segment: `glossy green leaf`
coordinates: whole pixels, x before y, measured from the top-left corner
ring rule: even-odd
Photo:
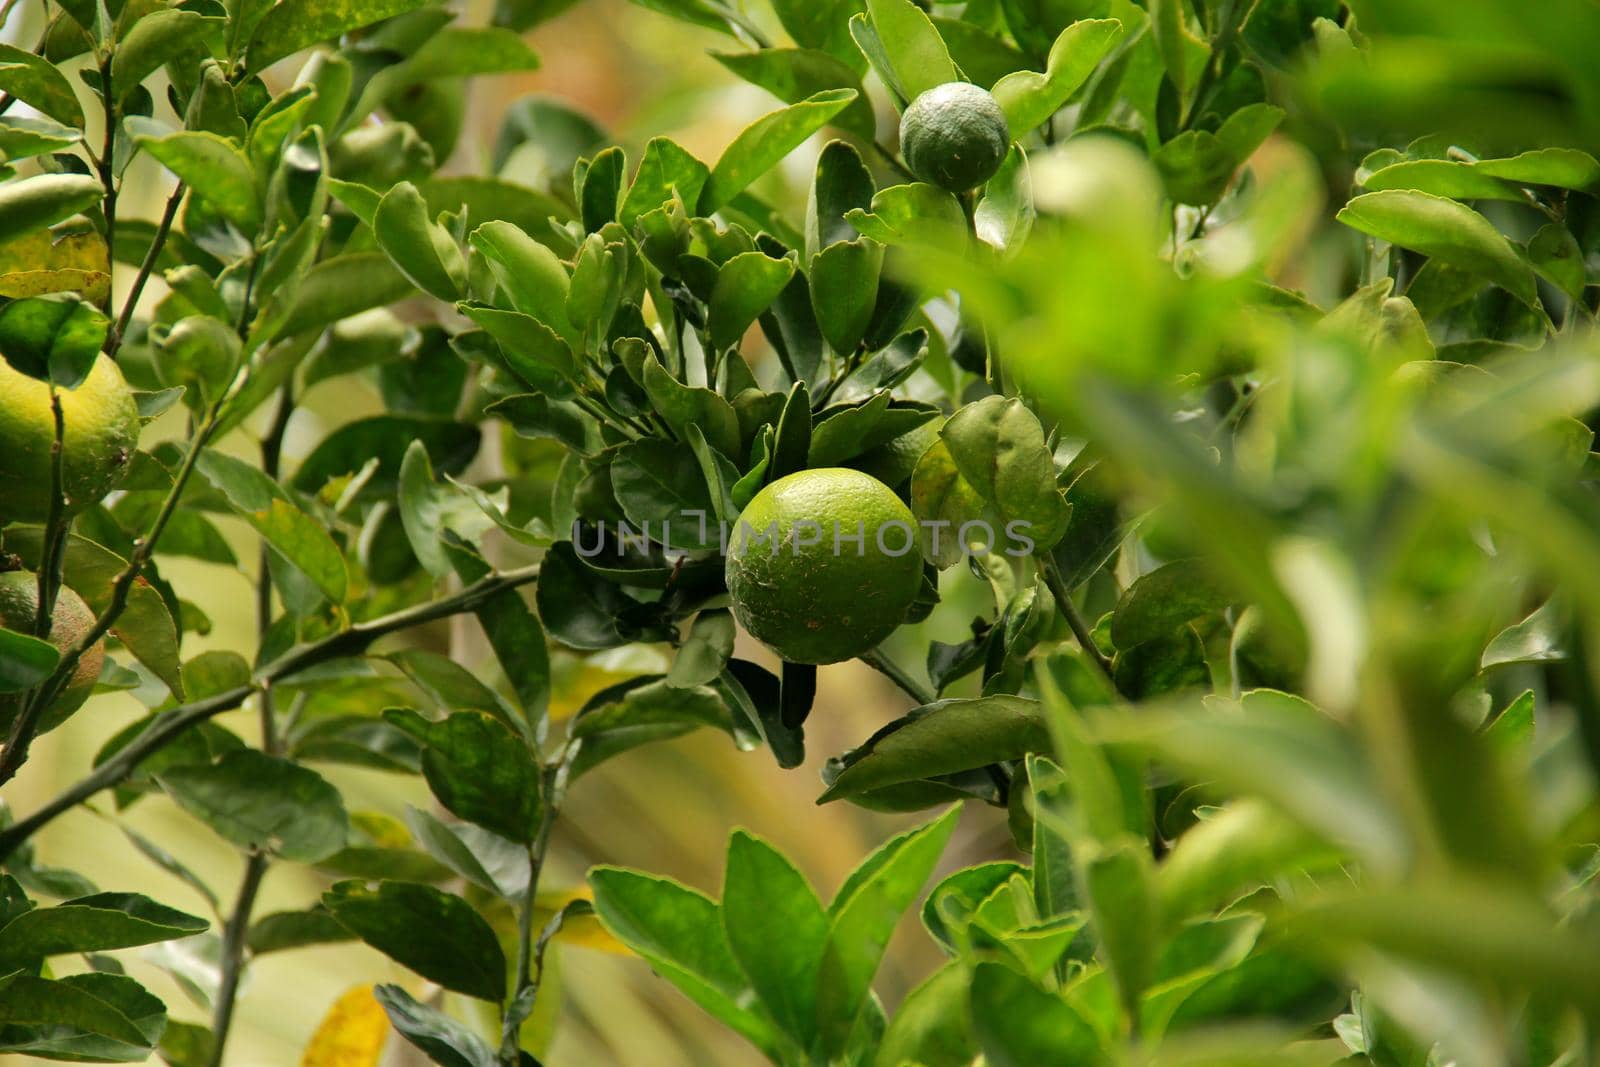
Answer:
[[[775,1048],[776,1038],[771,1023],[745,1006],[752,992],[728,943],[718,903],[674,881],[613,867],[595,867],[589,873],[596,912],[607,931],[645,959],[659,973],[710,1014],[764,1050]]]
[[[1050,1062],[1097,1062],[1105,1055],[1098,1035],[1089,1022],[1060,996],[1043,992],[1028,979],[1001,963],[980,963],[973,971],[970,998],[973,1031],[987,1061],[997,1067],[1029,1067]]]
[[[429,724],[423,737],[426,746],[422,754],[422,772],[436,798],[451,813],[517,842],[530,843],[537,831],[542,805],[541,772],[535,760],[516,735],[492,718],[473,712],[456,712],[443,721]]]
[[[281,0],[269,9],[256,27],[247,52],[248,67],[253,72],[260,71],[276,61],[317,43],[335,38],[348,31],[372,24],[421,7],[419,0],[336,0],[330,3],[323,0]]]
[[[957,804],[939,818],[892,838],[859,865],[846,880],[828,910],[829,927],[820,969],[817,1002],[818,1028],[824,1049],[843,1050],[868,997],[870,984],[896,925],[930,876],[957,822],[961,809]]]
[[[282,558],[307,578],[325,596],[335,604],[343,603],[348,587],[348,576],[343,555],[324,527],[295,505],[281,488],[249,464],[219,452],[207,451],[197,463],[197,469]]]
[[[507,974],[506,960],[492,928],[472,907],[459,897],[425,885],[399,881],[381,881],[375,885],[362,881],[339,881],[323,894],[323,903],[339,921],[363,941],[419,975],[447,989],[482,1000],[499,1001],[504,997]]]
[[[499,1061],[494,1052],[478,1034],[445,1013],[418,1001],[398,985],[381,984],[374,987],[373,996],[383,1007],[392,1025],[407,1041],[426,1054],[431,1061],[444,1067],[498,1067]]]
[[[144,80],[166,64],[183,60],[202,51],[204,37],[222,28],[223,20],[192,10],[173,7],[154,10],[136,20],[118,42],[111,58],[112,87],[118,100],[124,99]]]
[[[85,123],[85,115],[70,82],[55,64],[42,57],[9,44],[0,44],[0,90],[33,107],[43,114],[80,131]]]
[[[769,48],[753,52],[731,53],[713,53],[713,58],[739,77],[768,91],[785,103],[794,104],[826,90],[849,89],[859,94],[833,121],[837,127],[870,141],[875,138],[876,123],[870,103],[862,89],[859,74],[850,66],[826,52],[802,48]]]
[[[939,85],[959,80],[945,44],[925,12],[910,0],[867,0],[867,9],[878,37],[883,43],[900,89],[910,100]]]
[[[43,229],[85,210],[99,201],[103,191],[98,181],[86,175],[64,173],[60,174],[41,174],[0,183],[0,241],[7,241],[30,232]]]
[[[539,321],[570,344],[577,342],[578,332],[568,319],[566,308],[570,287],[569,273],[554,253],[511,224],[503,222],[489,222],[472,232],[471,242],[489,261],[499,284],[517,310]]]
[[[773,167],[810,136],[846,108],[858,96],[852,89],[836,89],[817,93],[803,101],[767,115],[753,123],[739,134],[719,158],[699,198],[698,211],[706,215],[728,205],[755,180]]]
[[[375,252],[353,252],[329,258],[311,266],[296,288],[295,297],[279,330],[285,335],[321,328],[368,310],[396,302],[412,293],[412,285],[383,254]]]
[[[1123,25],[1115,19],[1084,19],[1063,30],[1050,49],[1044,72],[1017,71],[997,81],[991,91],[1004,112],[1013,137],[1018,139],[1050,119],[1085,82],[1123,37]]]
[[[154,1044],[139,1027],[116,1007],[69,980],[52,980],[18,972],[0,980],[0,1034],[4,1034],[2,1049],[9,1052],[48,1052],[50,1042],[87,1036],[146,1051]]]
[[[699,613],[695,618],[683,643],[678,650],[666,679],[669,685],[684,688],[708,684],[721,674],[733,652],[736,630],[731,614],[725,609],[710,609]]]
[[[736,457],[740,453],[738,418],[731,405],[719,395],[705,388],[684,386],[667,371],[653,355],[647,357],[643,365],[643,385],[656,412],[680,435],[686,438],[688,425],[693,424],[700,428],[708,443],[728,457]],[[761,258],[759,253],[748,253]]]
[[[398,269],[419,288],[443,300],[454,302],[466,289],[466,262],[454,239],[440,226],[431,219],[426,204],[417,188],[409,182],[402,182],[384,194],[373,215],[372,228],[379,245]]]
[[[47,641],[0,627],[0,693],[20,693],[33,689],[51,675],[60,658],[57,649]]]
[[[1227,606],[1232,598],[1201,561],[1181,560],[1161,566],[1141,576],[1124,593],[1112,617],[1110,632],[1111,639],[1119,649],[1126,649],[1161,636],[1198,617]]]
[[[136,138],[141,147],[226,217],[237,224],[244,234],[254,234],[261,220],[261,207],[254,169],[243,153],[226,138],[207,132],[182,131],[159,137],[143,136]]]
[[[848,24],[852,16],[865,11],[864,0],[774,0],[773,8],[785,31],[802,47],[828,53],[859,74],[865,71],[865,62],[850,35]]]
[[[879,276],[882,267],[884,248],[879,244],[864,237],[853,241],[840,241],[830,244],[812,258],[807,274],[813,307],[820,330],[834,352],[847,355],[855,352],[868,328],[877,303]]]
[[[208,929],[208,921],[165,906],[137,893],[102,893],[66,901],[58,906],[31,909],[0,927],[0,965],[26,968],[52,956],[113,950],[189,936]]]
[[[686,204],[695,205],[710,174],[709,168],[676,142],[664,137],[655,137],[648,142],[637,172],[623,199],[618,212],[618,220],[625,228],[632,229],[639,216],[667,204],[675,194]]]
[[[722,919],[731,951],[762,1003],[781,1027],[803,1046],[809,1045],[816,1032],[817,973],[828,932],[828,919],[813,890],[792,863],[768,843],[744,831],[735,831],[729,840],[722,906]]]
[[[1353,199],[1337,214],[1340,221],[1362,232],[1437,259],[1446,264],[1482,276],[1502,287],[1530,306],[1538,305],[1532,272],[1515,247],[1481,214],[1455,201],[1419,192],[1393,190],[1366,194]]]
[[[991,763],[1022,758],[1026,753],[1049,750],[1049,736],[1038,702],[1016,696],[998,695],[976,699],[943,700],[920,708],[899,725],[859,750],[818,801],[826,802],[849,797],[871,789],[966,770]]]
[[[987,501],[995,507],[1009,526],[1015,522],[1036,547],[1047,548],[1058,542],[1065,530],[1069,510],[1057,485],[1054,464],[1038,419],[1020,400],[991,397],[961,408],[944,423],[939,433],[962,476]]]
[[[712,343],[719,351],[734,346],[758,316],[766,310],[783,290],[796,270],[794,260],[787,258],[772,258],[759,251],[751,251],[735,256],[722,265],[711,293],[709,327]]]
[[[317,862],[344,847],[347,830],[347,817],[338,791],[315,772],[280,758],[242,748],[225,754],[217,763],[170,767],[157,777],[178,805],[239,848],[265,850],[298,862]]]

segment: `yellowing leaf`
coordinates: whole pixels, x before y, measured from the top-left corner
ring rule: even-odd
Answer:
[[[373,996],[372,985],[361,985],[348,990],[336,1000],[312,1037],[302,1056],[301,1067],[376,1067],[389,1034],[389,1023],[385,1012]]]

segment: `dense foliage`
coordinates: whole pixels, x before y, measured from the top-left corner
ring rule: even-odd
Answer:
[[[530,96],[510,107],[483,174],[442,171],[462,131],[461,79],[535,67],[522,33],[561,12],[550,0],[498,0],[485,26],[424,0],[56,0],[35,49],[0,46],[0,354],[29,384],[0,393],[0,441],[45,432],[49,455],[0,477],[8,613],[0,630],[0,784],[23,772],[33,739],[75,712],[85,665],[150,708],[57,797],[0,828],[0,1050],[66,1060],[221,1064],[245,971],[262,954],[359,939],[426,981],[375,990],[392,1028],[436,1064],[535,1064],[550,1031],[535,1016],[550,943],[594,922],[774,1063],[1021,1067],[1052,1063],[1583,1064],[1600,1052],[1600,824],[1600,525],[1591,448],[1600,395],[1594,324],[1600,275],[1600,9],[1589,0],[1059,0],[777,0],[745,10],[714,0],[641,0],[705,33],[723,67],[782,102],[706,161],[666,137],[624,146],[558,99]],[[878,847],[826,904],[784,856],[754,834],[731,837],[720,901],[645,871],[597,867],[587,895],[551,902],[539,880],[567,794],[612,756],[704,728],[788,769],[803,761],[818,666],[738,657],[720,534],[767,485],[803,470],[864,471],[900,495],[921,526],[922,589],[893,637],[862,655],[917,705],[829,762],[819,802],[940,815]],[[159,843],[129,831],[132,848],[192,885],[218,912],[211,1026],[178,1023],[109,953],[202,934],[210,921],[53,865],[32,835],[81,803],[128,808],[160,792],[248,858],[227,903]],[[188,558],[254,575],[256,647],[193,652],[209,620],[162,568]],[[571,715],[551,715],[552,663],[643,643],[669,650],[670,668],[603,688]],[[306,389],[344,375],[376,382],[385,410],[340,423],[295,462],[283,445]],[[948,961],[891,1011],[871,989],[890,933],[913,907]],[[126,449],[114,421],[81,477],[72,435],[108,360],[127,378],[144,432]],[[439,810],[351,811],[322,770],[339,763],[422,777]],[[1017,852],[932,879],[963,804],[1004,808]],[[459,662],[397,639],[414,626],[456,616],[475,618],[497,665]],[[295,912],[255,913],[261,879],[277,864],[314,867],[327,890]],[[166,208],[154,222],[118,210],[130,174],[165,175]],[[793,196],[778,166],[821,134],[808,194]],[[932,642],[927,620],[967,611],[970,640]],[[260,713],[250,737],[212,720],[246,704]],[[1026,530],[1021,553],[993,534]]]

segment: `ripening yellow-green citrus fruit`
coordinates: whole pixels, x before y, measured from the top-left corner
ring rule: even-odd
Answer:
[[[1006,116],[993,96],[984,88],[965,82],[949,82],[924,91],[911,102],[901,118],[899,147],[910,169],[919,179],[959,194],[983,184],[998,171],[1010,148],[1011,135]]]
[[[38,608],[37,575],[24,569],[0,573],[0,627],[27,634],[33,634]],[[80,659],[68,684],[42,718],[39,727],[45,731],[58,725],[88,699],[102,670],[104,655],[103,640],[90,647]],[[48,641],[58,649],[64,651],[74,645],[93,625],[96,617],[78,594],[69,588],[61,587],[56,598]],[[0,698],[0,724],[7,728],[16,710],[16,697]]]
[[[789,474],[767,486],[749,502],[730,533],[725,575],[735,617],[750,634],[786,661],[824,665],[858,656],[879,644],[904,620],[921,588],[922,563],[913,514],[887,486],[862,472],[841,468],[825,468]]]
[[[68,515],[93,504],[119,484],[128,469],[138,438],[139,423],[136,402],[115,362],[101,355],[84,381],[74,390],[59,389],[64,422],[63,487]],[[48,516],[51,489],[51,452],[55,431],[48,384],[17,371],[0,356],[0,521],[43,522]]]

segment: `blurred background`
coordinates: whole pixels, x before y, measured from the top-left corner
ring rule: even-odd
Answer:
[[[808,760],[799,770],[781,771],[765,749],[741,754],[724,735],[703,732],[630,752],[584,778],[568,798],[544,884],[553,891],[575,890],[592,864],[615,863],[661,873],[718,896],[727,832],[742,825],[787,852],[827,901],[852,867],[881,842],[919,818],[878,814],[843,804],[815,807],[825,758],[849,750],[912,704],[891,682],[857,662],[822,668],[817,703],[806,728]],[[532,93],[550,94],[587,115],[637,156],[650,136],[668,135],[710,162],[740,130],[779,102],[729,74],[706,53],[717,39],[622,0],[585,0],[528,34],[544,65],[532,75],[478,79],[467,90],[464,129],[444,174],[489,174],[494,141],[508,105]],[[589,943],[557,943],[541,1016],[560,1008],[546,1062],[553,1067],[754,1065],[765,1061],[741,1039],[712,1022],[641,961]],[[158,794],[143,798],[114,820],[110,795],[59,819],[36,839],[39,861],[80,871],[103,889],[143,892],[196,914],[213,915],[205,897],[131,848],[117,822],[160,844],[230,903],[244,862],[233,849]],[[373,950],[356,943],[279,952],[257,959],[246,979],[228,1051],[229,1065],[269,1067],[298,1063],[310,1037],[342,993],[375,982],[397,982],[422,995],[418,981]],[[29,812],[86,771],[100,746],[146,710],[129,694],[100,695],[64,727],[41,738],[26,769],[4,792],[12,811]],[[185,635],[185,659],[210,649],[252,650],[254,578],[233,568],[176,559],[163,562],[163,574],[211,620],[210,632]],[[166,1002],[173,1019],[205,1023],[215,981],[213,934],[120,954],[130,971]],[[379,390],[347,375],[311,388],[290,425],[284,456],[289,469],[334,425],[381,409]],[[392,818],[432,802],[421,779],[323,763],[316,768],[338,784],[352,813],[375,812]],[[646,648],[560,660],[554,713],[571,714],[588,694],[633,673],[666,668],[662,653]],[[897,636],[890,648],[919,674],[927,638],[959,642],[989,596],[969,575],[951,572],[943,605],[930,620]],[[889,1009],[936,967],[939,955],[912,911],[891,945],[875,987]],[[1003,811],[970,809],[940,870],[1014,854]],[[337,876],[279,863],[268,874],[256,915],[307,908]],[[498,669],[470,625],[440,625],[406,635],[407,642],[452,655],[479,674]],[[820,137],[791,156],[766,190],[798,225]],[[144,159],[130,170],[123,213],[154,219],[171,179]],[[29,3],[5,27],[6,39],[30,42],[37,33],[38,6]],[[256,711],[249,706],[218,721],[254,742]],[[255,560],[254,541],[239,527],[225,527],[241,560]],[[145,445],[182,434],[182,424],[167,421],[146,428]],[[769,654],[742,637],[736,655],[774,667]],[[512,438],[502,443],[522,463],[537,464],[537,450]],[[254,436],[245,430],[223,446],[253,458]],[[294,79],[294,60],[269,73],[276,90]],[[478,474],[492,476],[503,457],[487,447]],[[757,331],[745,351],[758,367],[766,353]],[[392,1041],[384,1063],[412,1063]],[[521,159],[506,168],[537,167],[540,161]]]

